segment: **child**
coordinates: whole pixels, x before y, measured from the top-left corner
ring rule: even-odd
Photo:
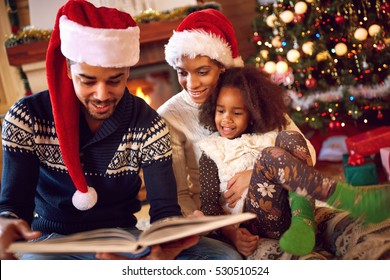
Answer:
[[[217,215],[229,213],[238,213],[244,211],[245,199],[255,196],[246,190],[233,208],[229,207],[223,200],[223,194],[226,190],[227,182],[236,172],[252,169],[262,149],[271,146],[279,146],[307,164],[312,166],[312,160],[304,138],[299,132],[281,131],[287,125],[285,116],[286,108],[284,101],[282,88],[272,83],[266,75],[251,67],[228,69],[221,77],[214,94],[209,97],[200,109],[199,119],[203,125],[216,133],[199,142],[202,155],[199,162],[200,170],[201,198],[201,210],[206,215]],[[261,194],[261,198],[254,203],[245,206],[245,210],[257,213],[257,219],[246,226],[248,228],[227,227],[222,230],[222,235],[235,245],[240,253],[247,256],[253,252],[257,245],[258,236],[279,239],[282,250],[297,255],[305,255],[311,252],[315,244],[315,223],[313,213],[313,202],[292,192],[289,194],[283,187],[276,188],[270,183],[264,182],[252,190],[256,195]],[[257,185],[252,180],[250,185]],[[290,196],[291,210],[288,199]],[[290,213],[292,209],[292,219]]]

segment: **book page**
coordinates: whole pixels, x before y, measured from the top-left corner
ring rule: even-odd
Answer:
[[[216,216],[212,216],[196,217],[192,218],[188,217],[177,217],[169,218],[159,222],[153,223],[150,228],[140,234],[138,243],[135,236],[125,230],[117,228],[110,228],[100,229],[73,234],[63,237],[34,242],[28,241],[18,241],[11,244],[7,251],[12,253],[19,252],[50,253],[64,253],[68,252],[77,253],[86,253],[105,252],[130,253],[137,254],[141,252],[148,246],[159,244],[206,232],[229,225],[236,224],[254,218],[256,214],[248,213],[241,213],[243,214]]]
[[[25,252],[46,253],[44,252],[57,253],[71,252],[84,253],[107,252],[128,252],[137,253],[142,251],[135,237],[130,233],[125,230],[117,228],[107,228],[103,229],[100,229],[73,234],[63,237],[34,242],[28,242],[24,241],[12,243],[7,251],[12,252]]]
[[[200,234],[220,228],[229,225],[240,223],[246,220],[254,219],[255,214],[249,213],[240,213],[242,214],[229,215],[194,217],[176,217],[167,219],[160,222],[153,223],[150,228],[144,231],[139,237],[139,243],[143,246],[148,246],[156,244],[159,244],[179,239],[193,235]]]

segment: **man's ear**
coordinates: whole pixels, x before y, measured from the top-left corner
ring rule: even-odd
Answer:
[[[70,63],[68,59],[66,59],[67,73],[68,78],[71,79],[72,79],[70,65]]]

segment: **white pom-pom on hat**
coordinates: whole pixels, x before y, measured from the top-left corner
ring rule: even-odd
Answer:
[[[75,207],[79,210],[83,210],[82,211],[90,209],[96,204],[97,200],[97,195],[96,190],[92,187],[88,187],[88,192],[84,193],[78,190],[75,192],[72,198],[72,202]]]

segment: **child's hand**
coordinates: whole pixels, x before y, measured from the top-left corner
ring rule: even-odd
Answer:
[[[229,206],[229,207],[233,208],[241,197],[245,190],[249,187],[250,181],[252,174],[252,170],[247,170],[245,171],[239,172],[234,175],[228,182],[227,186],[227,190],[224,194],[224,196]]]
[[[201,217],[205,216],[203,212],[199,210],[195,210],[195,211],[187,215],[189,217]]]
[[[240,253],[246,257],[250,255],[254,252],[258,245],[259,237],[256,235],[252,235],[247,229],[243,228],[237,228],[235,233],[235,237],[233,241],[234,244],[239,253]]]

